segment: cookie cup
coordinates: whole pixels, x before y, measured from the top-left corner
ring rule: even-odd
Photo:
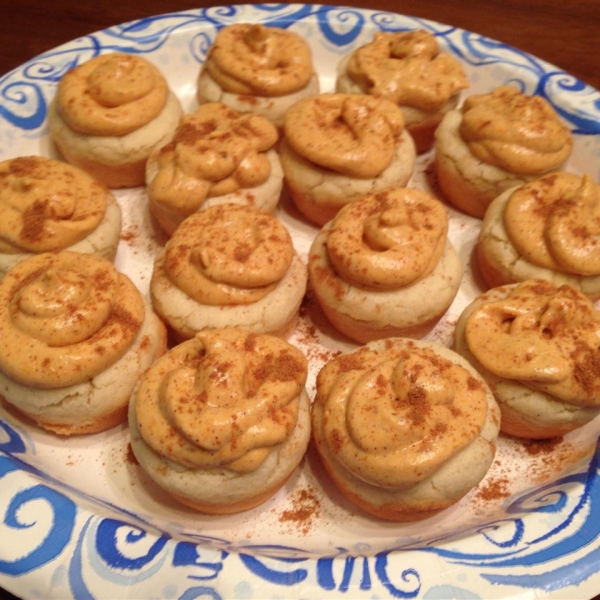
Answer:
[[[521,289],[526,290],[530,297],[557,297],[552,306],[557,307],[557,302],[585,306],[578,326],[572,325],[573,330],[580,327],[598,330],[598,317],[592,304],[580,292],[568,286],[559,287],[545,280],[529,280],[518,284],[511,284],[491,289],[474,300],[461,314],[456,324],[454,349],[469,361],[490,386],[501,410],[501,431],[507,434],[525,439],[544,439],[560,437],[588,423],[600,414],[600,387],[592,374],[588,382],[590,388],[586,404],[567,401],[553,393],[552,389],[545,391],[542,377],[528,370],[528,365],[544,364],[545,371],[554,371],[569,360],[564,357],[557,361],[557,349],[551,348],[553,333],[559,321],[552,318],[553,309],[546,300],[546,307],[541,313],[535,308],[527,309],[523,304],[519,310],[521,320],[527,320],[528,314],[539,324],[537,336],[539,349],[535,347],[534,333],[536,327],[526,327],[520,331],[516,322],[513,328],[512,339],[508,324],[502,336],[490,334],[485,342],[487,355],[491,351],[496,358],[492,369],[483,365],[477,357],[479,343],[475,346],[470,345],[466,333],[469,318],[480,309],[495,303],[505,303],[504,313],[506,323],[512,323],[516,314],[511,306],[518,306],[516,299],[510,304],[510,295]],[[509,377],[502,373],[500,365],[504,360],[512,361],[520,374]],[[529,338],[527,343],[530,350],[519,353],[506,347],[506,340],[513,349],[526,334]],[[574,370],[571,376],[577,378],[577,371],[588,368],[576,362],[569,368]],[[555,336],[555,343],[566,348],[570,347],[563,336]],[[572,357],[579,356],[579,361],[585,361],[584,345]]]
[[[459,62],[441,51],[434,36],[425,30],[385,32],[376,33],[373,40],[343,58],[337,66],[336,91],[341,93],[368,94],[389,99],[402,109],[407,129],[414,141],[417,153],[421,154],[431,149],[434,142],[434,132],[446,113],[456,108],[460,97],[460,91],[468,87],[468,80]]]
[[[17,264],[34,255],[50,251],[55,252],[63,250],[97,255],[112,261],[116,255],[121,233],[121,210],[112,192],[80,169],[64,162],[38,156],[23,156],[0,163],[0,206],[3,212],[3,218],[0,224],[0,279]]]
[[[36,422],[40,427],[61,435],[92,434],[113,427],[126,419],[129,398],[138,378],[166,349],[166,330],[147,302],[143,301],[130,280],[116,271],[109,262],[94,256],[63,252],[56,254],[41,254],[21,263],[11,270],[0,285],[0,293],[7,306],[21,305],[13,323],[7,322],[3,313],[0,328],[5,340],[15,340],[14,347],[4,349],[0,358],[0,396],[8,406]],[[55,334],[49,344],[44,338],[65,319],[71,319],[72,342],[69,333],[63,332],[58,340]],[[40,289],[45,289],[47,299],[38,296],[37,304],[43,309],[43,304],[52,309],[42,318],[36,318],[29,311]],[[61,278],[67,278],[63,288],[74,293],[62,303],[60,288],[55,288],[53,282]],[[112,307],[104,324],[93,324],[100,312],[105,313],[108,302]],[[98,299],[90,287],[102,280],[103,291]],[[19,361],[19,351],[27,352],[27,361]],[[32,325],[38,330],[34,338],[28,331]],[[90,277],[90,286],[82,282],[83,277]],[[133,298],[133,306],[126,298]]]
[[[150,211],[164,231],[171,235],[185,218],[198,211],[220,204],[232,203],[255,207],[263,212],[272,213],[278,205],[283,185],[283,173],[278,153],[275,148],[278,138],[278,132],[271,122],[262,117],[237,111],[220,103],[211,103],[200,106],[195,112],[183,117],[171,141],[165,146],[155,148],[146,165],[146,184]]]
[[[48,123],[51,137],[59,150],[67,161],[81,168],[109,187],[114,188],[142,186],[144,182],[146,160],[155,146],[165,144],[172,136],[182,115],[182,109],[178,98],[168,89],[166,81],[158,69],[142,57],[118,52],[99,56],[79,65],[65,74],[59,83],[56,96],[48,107]]]
[[[600,299],[600,253],[594,250],[597,231],[591,208],[599,196],[598,188],[590,179],[563,172],[557,172],[535,180],[525,185],[508,190],[493,200],[487,210],[482,222],[477,244],[478,267],[485,282],[491,288],[520,282],[530,279],[543,279],[558,285],[569,285],[581,291],[593,301]],[[506,218],[511,216],[519,238],[516,245],[507,226]],[[544,201],[556,189],[556,202]],[[507,215],[507,208],[510,202],[516,202],[516,208],[511,207],[511,215]],[[565,184],[558,185],[558,177]],[[561,260],[556,262],[557,253]],[[527,213],[534,215],[532,220]]]
[[[488,94],[474,95],[466,98],[461,108],[447,113],[435,132],[435,152],[434,169],[438,183],[446,199],[458,209],[473,217],[482,218],[493,199],[508,189],[521,185],[548,172],[561,168],[570,155],[573,147],[572,135],[549,103],[540,97],[522,94],[510,86],[501,86]]]
[[[146,161],[155,147],[163,145],[169,141],[182,115],[182,110],[178,99],[171,93],[164,109],[156,118],[140,129],[120,137],[106,136],[91,136],[79,133],[68,128],[57,111],[54,102],[49,106],[48,121],[53,140],[62,155],[68,162],[81,168],[112,189],[144,186]]]
[[[431,517],[455,504],[484,478],[494,458],[499,421],[498,407],[487,385],[466,360],[439,344],[402,338],[391,338],[370,343],[354,352],[334,359],[320,371],[317,380],[317,394],[312,407],[312,436],[324,467],[340,492],[352,502],[373,516],[385,520],[403,522],[422,520]],[[429,458],[443,447],[450,422],[460,430],[459,420],[464,418],[469,432],[451,451],[441,450],[445,457],[428,466]],[[411,383],[403,382],[398,370],[409,369],[414,356],[427,357],[425,369],[412,371]],[[477,397],[476,408],[457,400],[465,381],[470,393]],[[443,382],[449,369],[454,369],[458,379]],[[477,427],[470,422],[470,410],[478,410]],[[436,389],[440,396],[427,399],[428,385]],[[403,405],[406,392],[407,407],[413,401],[413,413]],[[410,385],[419,390],[418,397],[410,394]],[[416,413],[421,402],[427,411]],[[429,382],[422,379],[425,374],[434,378]],[[454,415],[446,420],[445,411]],[[432,426],[428,421],[433,413]]]
[[[489,205],[495,197],[509,189],[523,184],[531,180],[533,176],[517,175],[497,166],[484,163],[472,154],[459,132],[462,116],[458,109],[446,114],[435,132],[435,144],[434,167],[437,180],[445,198],[455,207],[468,215],[478,218],[483,218]]]
[[[458,254],[447,238],[447,219],[444,207],[432,197],[417,190],[394,188],[366,196],[348,205],[331,221],[320,230],[310,247],[308,267],[310,287],[325,315],[335,328],[356,342],[363,343],[382,338],[400,336],[420,338],[431,330],[452,304],[462,281],[463,268]],[[407,216],[395,222],[397,213]]]
[[[287,113],[280,153],[286,187],[297,209],[312,223],[322,226],[333,218],[342,207],[368,193],[395,186],[402,187],[408,183],[413,174],[416,157],[414,142],[406,130],[400,109],[391,102],[364,95],[342,94],[322,94],[297,103]]]
[[[172,349],[145,374],[131,397],[129,416],[132,450],[141,467],[157,485],[182,504],[208,514],[230,514],[251,509],[266,501],[282,487],[300,463],[305,453],[310,435],[309,399],[304,388],[306,361],[299,351],[279,339],[231,329],[216,329],[202,333]],[[184,404],[189,418],[170,409]],[[170,385],[181,373],[185,379],[181,386]],[[217,365],[227,377],[226,383],[213,370]],[[236,362],[221,362],[232,352]],[[219,390],[224,384],[227,389],[226,398]],[[244,387],[243,377],[249,377],[249,386]],[[168,441],[177,440],[177,449]],[[224,435],[215,433],[217,427]]]
[[[219,102],[241,112],[256,114],[268,119],[279,129],[283,126],[285,115],[290,106],[299,100],[319,93],[319,80],[313,66],[310,48],[303,38],[290,30],[276,27],[266,27],[260,24],[241,23],[224,27],[218,32],[198,75],[196,96],[199,103]]]
[[[241,94],[226,91],[212,77],[208,71],[202,70],[198,76],[197,85],[197,99],[200,104],[211,103],[221,103],[241,112],[256,114],[269,120],[280,130],[283,126],[286,112],[294,103],[303,98],[317,94],[321,91],[317,74],[310,76],[309,82],[301,89],[283,96],[275,97],[257,95]]]
[[[231,204],[214,206],[190,216],[179,227],[155,260],[150,287],[151,300],[155,310],[179,341],[189,339],[202,330],[208,328],[239,327],[259,333],[287,337],[294,328],[307,284],[307,268],[295,250],[287,229],[272,215],[265,214],[255,208]]]

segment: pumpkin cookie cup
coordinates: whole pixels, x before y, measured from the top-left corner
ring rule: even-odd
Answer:
[[[0,279],[15,265],[25,259],[44,252],[65,250],[98,255],[112,261],[115,256],[121,235],[121,210],[110,190],[83,171],[64,162],[38,156],[24,156],[0,162]]]
[[[455,504],[484,478],[494,458],[500,417],[498,407],[486,383],[466,360],[451,350],[436,343],[398,338],[390,338],[370,343],[353,352],[340,355],[326,364],[317,375],[316,397],[312,406],[312,436],[321,459],[332,480],[343,495],[371,515],[390,521],[417,521],[433,516]]]
[[[545,279],[557,285],[567,284],[578,289],[592,300],[600,300],[600,247],[598,240],[600,233],[600,186],[593,181],[589,175],[582,176],[560,171],[545,175],[531,182],[504,192],[491,203],[482,222],[477,247],[478,263],[483,278],[490,288],[533,279]]]
[[[435,142],[434,167],[439,185],[446,199],[459,210],[473,217],[482,218],[493,199],[508,189],[524,184],[551,171],[562,168],[572,151],[573,141],[571,133],[550,104],[542,97],[523,94],[513,87],[508,85],[497,88],[488,94],[473,95],[466,98],[461,108],[448,112],[435,132]]]
[[[146,183],[150,210],[163,230],[171,236],[185,218],[197,211],[219,204],[233,203],[255,207],[270,214],[277,207],[283,185],[283,172],[275,146],[278,139],[277,129],[265,118],[236,111],[220,103],[209,103],[201,106],[193,113],[182,118],[172,140],[164,146],[156,148],[149,158],[146,167]]]
[[[598,358],[600,347],[600,313],[586,296],[568,285],[557,286],[545,280],[528,280],[521,283],[493,288],[476,299],[463,311],[456,325],[455,350],[467,359],[481,374],[494,394],[502,412],[501,428],[504,433],[523,438],[543,439],[561,436],[589,422],[600,414],[600,368]]]
[[[413,174],[416,157],[414,142],[404,126],[401,109],[390,101],[366,95],[346,94],[321,94],[296,102],[287,112],[284,127],[284,137],[280,149],[280,154],[286,186],[296,207],[312,223],[322,226],[333,218],[342,207],[366,194],[393,186],[402,187],[408,183]]]
[[[126,419],[128,400],[139,376],[166,350],[166,332],[164,326],[128,278],[118,272],[108,260],[92,255],[64,251],[36,255],[21,262],[8,272],[0,284],[0,339],[4,340],[0,348],[0,395],[6,403],[44,428],[62,435],[95,433],[117,425]]]
[[[98,56],[75,67],[66,73],[59,82],[56,95],[48,109],[48,123],[51,137],[67,161],[81,168],[109,187],[114,188],[142,186],[145,180],[145,165],[148,157],[155,146],[165,144],[172,136],[183,113],[178,98],[169,90],[166,80],[158,68],[141,56],[115,52]]]
[[[220,204],[191,215],[179,227],[155,260],[150,287],[151,298],[155,310],[180,341],[190,338],[205,328],[239,327],[259,333],[287,337],[294,328],[307,283],[307,269],[294,248],[289,232],[277,218],[252,207],[232,204]]]
[[[376,32],[372,41],[360,47],[342,59],[337,67],[336,92],[344,93],[367,94],[392,101],[402,109],[406,127],[415,142],[417,153],[424,153],[433,147],[435,130],[446,113],[457,107],[461,91],[470,85],[463,68],[458,61],[440,49],[436,39],[431,33],[424,30],[391,32]]]
[[[307,375],[307,360],[299,350],[279,338],[231,328],[206,330],[170,350],[144,374],[131,398],[129,416],[132,450],[141,467],[159,486],[181,503],[207,514],[231,514],[250,509],[264,502],[281,488],[299,465],[305,453],[310,436],[309,398],[304,387]]]
[[[199,74],[197,82],[197,99],[200,104],[219,102],[239,111],[253,113],[269,119],[277,128],[282,128],[287,109],[301,98],[319,93],[319,80],[313,66],[310,48],[304,39],[297,34],[286,29],[264,26],[260,24],[241,23],[227,26],[219,30],[211,46]]]
[[[337,330],[360,343],[387,337],[403,336],[420,338],[430,331],[451,305],[460,287],[463,269],[457,253],[447,238],[448,222],[446,208],[432,196],[419,190],[408,188],[392,188],[370,194],[347,205],[317,235],[311,246],[308,265],[310,285],[324,313]]]

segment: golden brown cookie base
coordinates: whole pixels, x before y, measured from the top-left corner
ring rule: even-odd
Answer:
[[[91,160],[85,157],[72,152],[63,145],[59,140],[54,140],[57,146],[64,157],[69,163],[80,168],[110,188],[125,188],[141,186],[145,184],[145,170],[146,158],[132,162],[115,165],[109,165]]]
[[[501,413],[501,422],[500,429],[505,434],[520,438],[541,440],[561,437],[570,432],[582,426],[584,423],[573,421],[551,425],[541,423],[533,423],[529,420],[524,418],[520,413],[504,403],[498,402]]]
[[[434,134],[437,127],[443,118],[443,114],[439,112],[439,116],[429,118],[425,120],[411,124],[407,123],[406,128],[411,135],[415,144],[417,154],[422,154],[430,150],[434,144]]]
[[[129,398],[127,398],[122,406],[110,413],[90,420],[71,423],[57,423],[50,421],[46,421],[35,415],[28,413],[9,403],[4,397],[0,396],[0,402],[9,410],[36,423],[40,427],[61,436],[84,435],[98,433],[112,428],[126,421],[127,417],[128,404]]]
[[[179,495],[168,492],[175,499],[186,506],[193,509],[206,514],[217,515],[229,515],[250,510],[264,503],[277,493],[281,489],[293,472],[293,469],[284,479],[274,486],[257,494],[246,500],[228,504],[224,503],[217,504],[194,501]]]
[[[256,333],[272,335],[286,340],[294,332],[298,319],[298,313],[295,313],[281,329],[274,331],[261,331]],[[172,324],[165,321],[166,326],[170,337],[174,344],[178,344],[190,339],[196,335],[188,331],[185,331],[175,328]]]
[[[517,281],[512,279],[509,275],[498,269],[488,260],[483,244],[479,241],[476,246],[477,260],[477,265],[481,276],[489,288],[497,287],[508,284],[517,283]]]
[[[120,403],[118,407],[109,412],[92,418],[70,422],[58,422],[44,419],[39,416],[25,411],[11,403],[0,394],[0,403],[9,410],[36,423],[40,427],[61,436],[84,435],[98,433],[112,428],[126,421],[130,396],[128,391],[120,401],[118,387],[115,391],[115,396]],[[167,332],[165,326],[156,316],[153,320],[156,327],[156,346],[154,350],[154,359],[165,353],[167,348]]]
[[[149,201],[148,205],[150,213],[154,220],[156,225],[168,236],[171,237],[177,228],[185,218],[183,217],[175,217],[167,211],[162,210],[159,206],[151,201]]]
[[[600,275],[586,275],[562,272],[538,265],[532,263],[515,248],[502,222],[504,206],[511,193],[511,189],[496,198],[491,204],[484,218],[476,247],[476,253],[479,272],[487,286],[492,288],[510,284],[519,283],[528,279],[542,279],[551,282],[557,286],[567,284],[579,290],[594,302],[600,299]]]
[[[488,206],[495,197],[485,191],[481,191],[477,186],[464,179],[453,161],[436,153],[434,163],[435,172],[437,177],[438,184],[442,192],[445,199],[457,209],[475,218],[483,218]]]
[[[334,218],[339,211],[346,203],[333,202],[326,204],[316,202],[312,194],[306,193],[300,188],[293,185],[293,183],[286,179],[286,185],[294,204],[300,213],[301,213],[312,223],[319,226],[322,226]]]
[[[307,219],[318,226],[322,226],[331,220],[341,208],[369,193],[391,187],[403,187],[408,183],[413,174],[416,157],[415,145],[408,131],[404,130],[396,144],[394,155],[389,165],[375,177],[364,179],[341,174],[312,163],[294,150],[285,137],[280,146],[280,156],[284,174],[285,184],[296,207]]]
[[[480,274],[483,280],[489,288],[499,287],[505,285],[519,283],[524,280],[513,276],[508,272],[498,268],[493,264],[486,252],[483,244],[479,242],[476,247],[477,259],[477,266]],[[567,283],[578,289],[588,297],[593,302],[600,300],[600,289],[596,293],[590,286],[578,285],[577,281],[571,281]],[[543,277],[541,269],[536,278],[543,278],[560,285],[560,282],[555,281],[550,277]]]
[[[337,330],[358,343],[367,343],[371,341],[392,337],[408,337],[414,339],[419,339],[426,335],[437,323],[445,313],[445,310],[424,322],[401,328],[388,325],[382,325],[374,321],[371,322],[358,320],[319,301],[322,310],[326,317]]]
[[[394,522],[411,522],[426,519],[435,515],[456,503],[460,499],[453,499],[436,503],[432,502],[428,503],[424,502],[419,506],[413,505],[407,505],[405,502],[377,504],[371,502],[347,485],[343,478],[337,476],[335,468],[330,463],[326,455],[319,450],[319,444],[315,443],[323,465],[329,476],[340,492],[351,502],[366,512],[381,519]]]

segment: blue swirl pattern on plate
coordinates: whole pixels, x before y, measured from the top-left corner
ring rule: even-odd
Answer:
[[[211,598],[315,595],[322,598],[351,592],[352,597],[438,598],[447,597],[479,598],[499,591],[508,596],[534,590],[539,596],[600,580],[597,573],[600,556],[600,490],[598,474],[599,451],[580,470],[513,498],[503,517],[459,533],[409,547],[391,547],[374,555],[352,548],[338,547],[334,555],[308,559],[303,549],[277,545],[237,547],[228,540],[199,535],[177,540],[139,516],[94,497],[33,467],[36,448],[29,436],[6,419],[0,419],[0,547],[0,584],[30,596],[42,594],[40,581],[50,581],[53,596],[84,598],[129,597]],[[142,19],[77,39],[40,56],[0,78],[0,155],[10,157],[21,142],[26,147],[46,136],[45,118],[56,84],[68,69],[105,51],[122,51],[151,55],[159,62],[166,60],[164,50],[181,61],[200,66],[218,29],[235,22],[254,21],[310,33],[309,42],[339,56],[371,38],[373,30],[427,29],[436,35],[441,45],[465,63],[474,82],[490,71],[498,84],[512,82],[526,92],[546,97],[570,125],[574,134],[593,140],[587,147],[593,157],[600,157],[600,101],[599,93],[568,74],[521,51],[485,37],[442,24],[389,13],[318,5],[261,4],[232,7],[213,7]]]

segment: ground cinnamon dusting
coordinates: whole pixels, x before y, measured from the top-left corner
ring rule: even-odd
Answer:
[[[119,322],[123,328],[123,329],[128,330],[135,331],[139,330],[141,326],[141,322],[133,316],[130,312],[125,309],[118,306],[114,306],[112,312],[111,318]]]
[[[553,452],[562,442],[564,438],[553,438],[546,440],[523,440],[522,442],[523,448],[527,454],[533,456],[541,454],[545,454]]]
[[[502,500],[510,495],[509,484],[509,478],[502,476],[484,481],[477,490],[476,494],[476,498],[483,501]]]
[[[22,239],[29,241],[37,241],[43,236],[48,210],[48,200],[43,201],[37,201],[25,210],[22,217],[23,219],[23,226],[20,234]]]
[[[265,361],[255,369],[254,374],[255,378],[259,381],[265,381],[268,379],[285,382],[294,380],[302,376],[304,372],[304,365],[297,359],[295,355],[285,350],[276,356],[267,356]]]
[[[302,348],[308,362],[325,363],[341,354],[340,350],[327,349],[322,346],[319,333],[319,325],[314,321],[325,319],[321,312],[315,299],[308,293],[304,298],[300,307],[299,316],[294,334],[295,339]]]
[[[528,474],[534,484],[540,484],[557,477],[593,453],[594,449],[593,445],[574,445],[560,438],[554,438],[547,440],[519,440],[518,449],[529,459]]]
[[[133,452],[130,442],[127,446],[126,459],[127,464],[136,465],[138,464],[138,462]]]
[[[318,495],[315,489],[309,486],[309,487],[296,491],[290,499],[293,508],[282,511],[278,518],[279,522],[283,524],[288,524],[292,526],[296,529],[303,535],[307,535],[310,531],[314,523],[314,519],[318,518],[320,514],[320,503]]]
[[[140,349],[142,352],[146,352],[150,349],[152,340],[151,340],[150,336],[146,335],[142,338],[142,340],[140,344]]]
[[[334,429],[331,436],[330,440],[332,447],[333,452],[337,454],[341,449],[343,445],[344,439],[342,435],[338,429]]]
[[[411,386],[407,395],[398,402],[402,407],[407,409],[406,417],[410,420],[412,425],[416,427],[424,423],[427,418],[431,413],[431,406],[428,400],[427,395],[424,389],[418,386]]]
[[[123,229],[120,236],[121,240],[128,243],[136,240],[139,235],[139,229],[136,225],[132,225],[129,229]]]

